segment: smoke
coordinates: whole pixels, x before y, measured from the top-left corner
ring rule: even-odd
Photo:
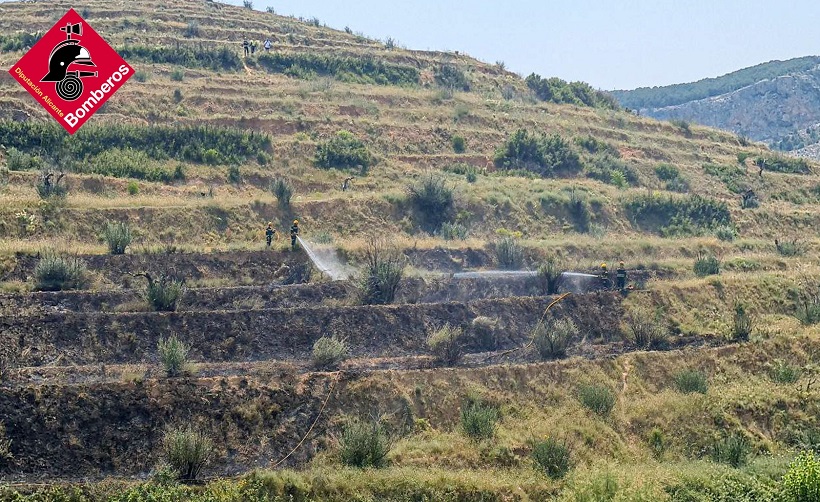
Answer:
[[[335,249],[327,246],[323,246],[303,240],[301,237],[297,237],[298,241],[316,268],[320,271],[328,276],[332,280],[344,280],[356,274],[356,270],[341,261]]]

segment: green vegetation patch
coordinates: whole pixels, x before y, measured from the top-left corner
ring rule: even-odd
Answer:
[[[249,66],[257,66],[273,73],[280,73],[299,78],[309,79],[318,76],[329,76],[345,82],[385,85],[414,85],[418,83],[419,73],[417,69],[409,66],[393,64],[369,56],[355,57],[305,53],[291,53],[273,52],[259,55],[256,59],[248,59]]]
[[[631,198],[624,203],[625,210],[633,225],[645,231],[656,232],[666,236],[677,236],[700,235],[720,226],[730,225],[732,222],[729,210],[725,203],[697,195],[681,196],[659,196],[648,194]]]
[[[585,82],[568,82],[556,77],[546,79],[532,72],[525,80],[527,85],[541,101],[563,104],[573,104],[581,106],[588,106],[597,108],[616,109],[620,108],[617,102],[610,94],[595,89]]]
[[[239,71],[243,66],[239,55],[226,47],[216,48],[208,48],[200,46],[178,45],[174,47],[168,46],[151,47],[139,45],[130,45],[117,48],[117,52],[125,59],[131,61],[141,61],[153,63],[177,65],[197,69],[208,69],[216,71]]]

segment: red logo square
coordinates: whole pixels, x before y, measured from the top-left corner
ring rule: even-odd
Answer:
[[[133,75],[134,71],[76,11],[70,9],[8,72],[72,135]]]

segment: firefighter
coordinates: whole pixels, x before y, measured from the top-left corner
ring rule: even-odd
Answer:
[[[299,232],[299,224],[298,220],[294,220],[292,225],[290,229],[291,243],[292,249],[296,249],[296,244]]]
[[[619,262],[619,267],[616,272],[616,280],[617,288],[622,291],[626,289],[627,276],[627,272],[623,261]]]
[[[600,278],[602,289],[610,289],[610,285],[611,285],[609,276],[606,263],[602,263],[600,271]]]
[[[276,235],[276,231],[273,227],[272,222],[269,222],[265,231],[267,247],[270,248],[273,239]]]

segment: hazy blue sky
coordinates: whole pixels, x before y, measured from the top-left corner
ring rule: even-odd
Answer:
[[[409,48],[460,50],[487,62],[504,61],[509,69],[525,75],[533,71],[544,76],[556,76],[569,80],[584,80],[601,89],[628,88],[686,82],[724,74],[734,70],[775,59],[786,59],[820,53],[820,0],[796,0],[780,2],[769,0],[579,0],[572,1],[526,0],[413,0],[401,2],[382,0],[254,0],[254,7],[260,11],[272,5],[277,13],[318,18],[329,26],[340,29],[346,26],[375,38],[392,37]],[[240,5],[242,0],[230,0]]]

